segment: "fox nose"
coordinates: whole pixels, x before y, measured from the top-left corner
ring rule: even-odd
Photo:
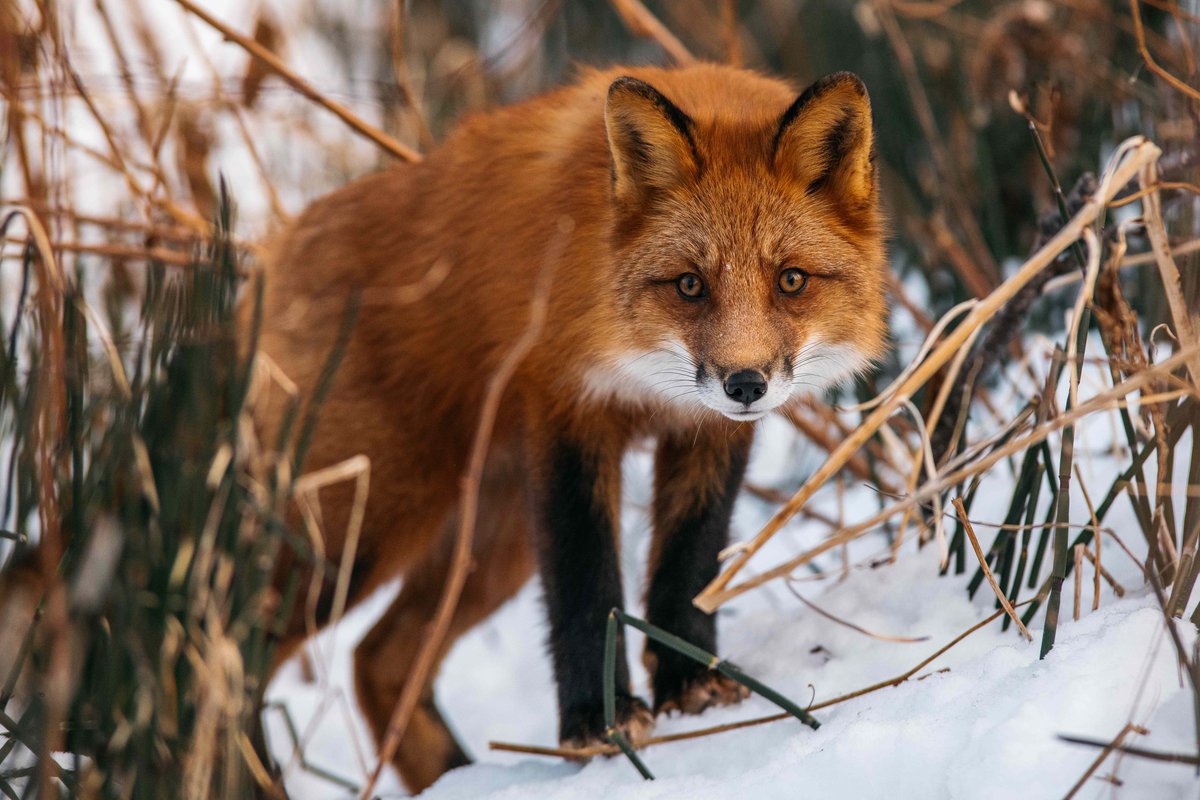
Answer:
[[[763,397],[767,390],[767,383],[764,375],[755,370],[741,370],[728,377],[724,383],[724,390],[728,397],[747,406]]]

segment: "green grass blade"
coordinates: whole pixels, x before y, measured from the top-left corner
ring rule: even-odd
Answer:
[[[638,629],[655,641],[683,655],[718,671],[754,692],[764,697],[794,716],[809,727],[817,729],[820,723],[802,708],[768,686],[748,675],[734,665],[660,628],[615,608],[612,613],[623,623]]]

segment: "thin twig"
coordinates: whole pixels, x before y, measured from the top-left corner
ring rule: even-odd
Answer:
[[[1191,754],[1177,753],[1167,753],[1140,748],[1121,745],[1114,746],[1109,742],[1082,737],[1069,736],[1060,734],[1058,738],[1062,741],[1073,744],[1112,749],[1128,755],[1166,763],[1175,763],[1193,765],[1200,765],[1200,757]]]
[[[1064,797],[1064,800],[1069,800],[1075,796],[1113,750],[1121,750],[1124,739],[1131,733],[1143,735],[1147,733],[1146,729],[1128,722],[1112,741],[1103,746],[1101,752],[1093,762],[1085,771]],[[1085,740],[1076,740],[1060,735],[1060,739],[1074,743],[1090,743]]]
[[[724,36],[724,53],[726,64],[739,67],[743,64],[740,42],[737,13],[737,0],[722,0],[721,11],[723,36]]]
[[[1173,75],[1157,63],[1149,51],[1146,42],[1146,37],[1142,19],[1139,0],[1129,0],[1130,7],[1138,49],[1149,69],[1162,78],[1179,91],[1189,96],[1194,100],[1200,100],[1200,92],[1183,81]]]
[[[1082,473],[1077,462],[1074,467],[1077,482],[1080,488],[1090,515],[1092,529],[1096,531],[1094,538],[1095,544],[1095,555],[1085,551],[1085,553],[1094,566],[1094,586],[1092,611],[1098,610],[1100,599],[1100,583],[1102,570],[1101,551],[1101,542],[1102,536],[1099,531],[1100,527],[1095,508],[1085,484]]]
[[[1167,236],[1158,192],[1148,192],[1142,202],[1145,228],[1160,275],[1176,337],[1182,346],[1191,345],[1198,341],[1194,317],[1182,290],[1180,270],[1174,260]],[[1142,168],[1139,179],[1143,187],[1151,187],[1158,183],[1157,165],[1148,161]],[[1188,371],[1194,384],[1200,384],[1200,355],[1188,362]]]
[[[300,94],[334,114],[356,132],[403,161],[420,162],[421,155],[363,120],[345,107],[327,97],[285,65],[276,55],[252,39],[237,32],[189,0],[175,0],[179,5],[221,33],[225,39],[238,45],[250,55],[269,68]]]
[[[417,129],[418,138],[423,149],[427,151],[434,146],[435,141],[422,109],[420,101],[413,87],[406,56],[405,36],[406,30],[406,13],[404,0],[395,0],[391,17],[390,52],[395,80],[406,107]]]
[[[677,37],[639,0],[610,0],[611,4],[622,20],[634,35],[653,39],[662,47],[677,65],[686,66],[696,63],[696,59]]]
[[[1075,545],[1073,549],[1074,567],[1073,621],[1079,621],[1081,613],[1082,587],[1082,578],[1084,554],[1086,549],[1084,544],[1080,543]]]
[[[1140,267],[1156,263],[1156,255],[1152,252],[1146,252],[1124,257],[1121,261],[1119,267],[1123,270],[1129,268]],[[1056,277],[1047,282],[1043,291],[1047,293],[1077,282],[1083,279],[1083,273],[1073,271]],[[1180,257],[1200,252],[1200,239],[1194,239],[1171,248],[1169,251],[1173,256]]]
[[[1095,568],[1099,577],[1103,577],[1106,582],[1108,582],[1114,593],[1119,598],[1124,597],[1126,590],[1108,571],[1103,565],[1098,563],[1092,552],[1085,549],[1083,554]],[[1094,603],[1093,611],[1098,607],[1098,603]]]
[[[965,532],[971,544],[986,578],[1005,612],[1013,621],[1024,638],[1028,641],[1032,641],[1032,635],[1021,621],[1009,600],[997,583],[984,555],[969,519],[961,497],[955,497],[952,501],[964,526]]]
[[[973,254],[963,251],[958,258],[951,259],[964,282],[976,297],[984,297],[998,282],[999,271],[989,252],[960,184],[957,170],[953,168],[946,145],[937,126],[928,95],[921,80],[913,52],[888,2],[875,2],[874,9],[895,55],[907,87],[918,122],[925,136],[936,171],[940,179],[939,185],[951,189],[955,195],[944,200],[943,207],[955,216]],[[963,250],[954,237],[942,235],[954,247]],[[942,234],[950,234],[943,226]],[[933,220],[935,224],[940,220],[935,216]]]

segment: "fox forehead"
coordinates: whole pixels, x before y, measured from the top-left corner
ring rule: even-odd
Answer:
[[[701,187],[685,190],[631,244],[639,253],[641,263],[672,268],[685,266],[700,271],[704,277],[717,280],[764,274],[773,280],[775,270],[789,265],[847,278],[862,262],[875,260],[870,241],[849,230],[816,199],[795,198],[762,184],[740,193],[726,186],[710,192]]]

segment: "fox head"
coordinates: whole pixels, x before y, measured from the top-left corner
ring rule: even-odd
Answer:
[[[690,115],[648,83],[628,76],[613,81],[607,95],[605,122],[611,159],[617,301],[623,348],[608,371],[608,383],[639,399],[706,408],[736,420],[755,420],[805,391],[819,390],[865,367],[883,351],[886,336],[885,263],[869,101],[863,82],[848,72],[819,79],[785,108],[747,110],[748,103]]]

